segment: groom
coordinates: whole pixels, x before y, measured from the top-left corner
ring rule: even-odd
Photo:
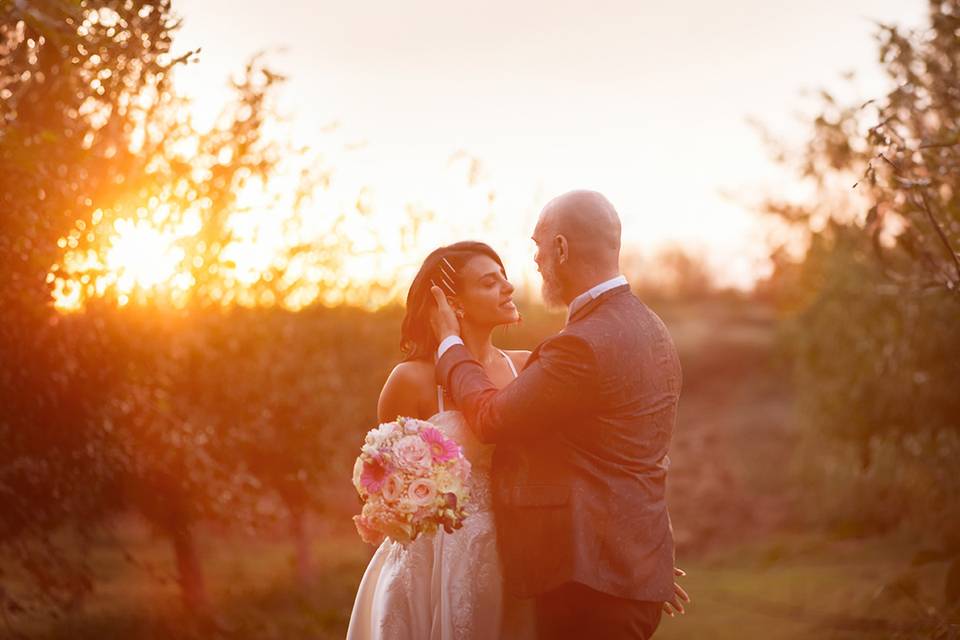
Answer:
[[[681,369],[673,341],[661,320],[632,294],[619,269],[621,222],[611,203],[598,192],[574,191],[554,199],[543,209],[533,235],[545,302],[569,307],[566,327],[537,346],[517,379],[499,392],[463,345],[456,317],[439,287],[432,288],[437,304],[431,321],[439,342],[437,375],[481,441],[496,443],[492,474],[498,539],[506,584],[516,595],[534,598],[539,638],[649,638],[658,626],[664,602],[675,602],[673,535],[666,503],[667,456],[681,387]]]

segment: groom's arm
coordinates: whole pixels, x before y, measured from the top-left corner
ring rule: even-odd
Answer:
[[[490,380],[483,368],[462,344],[455,344],[446,349],[437,363],[437,375],[479,438],[488,443],[533,437],[585,411],[596,396],[596,362],[594,354],[585,341],[574,336],[561,334],[545,342],[514,381],[500,391]]]

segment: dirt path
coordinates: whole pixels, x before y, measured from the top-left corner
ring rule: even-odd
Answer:
[[[679,553],[699,553],[773,532],[790,521],[796,492],[790,489],[790,466],[797,436],[793,421],[789,372],[776,356],[775,317],[765,309],[747,306],[689,310],[673,318],[665,318],[677,343],[684,369],[684,388],[677,427],[671,451],[669,490],[670,507]]]

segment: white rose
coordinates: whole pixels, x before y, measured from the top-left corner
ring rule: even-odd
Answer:
[[[437,488],[433,481],[429,479],[417,479],[410,484],[407,494],[410,501],[418,506],[426,506],[433,503],[437,495]]]

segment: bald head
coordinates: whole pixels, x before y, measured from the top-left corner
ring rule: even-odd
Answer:
[[[542,210],[535,234],[545,238],[563,236],[569,245],[570,261],[585,270],[603,272],[618,270],[621,235],[621,222],[616,210],[606,197],[596,191],[579,190],[566,193],[553,199]]]

